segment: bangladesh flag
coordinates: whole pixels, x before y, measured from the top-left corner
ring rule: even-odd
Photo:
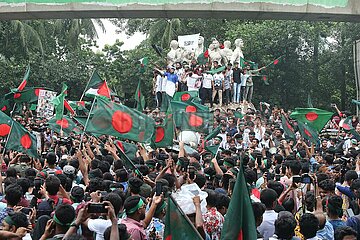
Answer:
[[[142,95],[141,90],[141,83],[139,80],[138,84],[135,94],[135,100],[137,103],[137,110],[139,111],[143,111],[145,107],[145,97]]]
[[[198,91],[187,91],[185,92],[176,92],[173,97],[173,101],[186,102],[191,102],[194,98],[198,98],[199,96],[199,95]]]
[[[90,97],[97,96],[103,96],[107,98],[110,98],[110,94],[111,90],[108,87],[106,80],[102,80],[97,71],[95,69],[84,91],[86,96],[92,96]]]
[[[64,83],[63,82],[62,92],[56,97],[52,100],[52,102],[55,108],[55,116],[56,120],[61,120],[63,117],[65,97],[67,94],[67,85]]]
[[[206,51],[202,53],[197,57],[197,61],[199,65],[205,65],[209,60],[209,53],[207,49]]]
[[[153,143],[154,147],[159,148],[171,146],[173,145],[174,133],[174,125],[173,114],[171,113],[167,115],[165,119],[165,123],[161,125],[156,125],[154,131],[153,139]]]
[[[248,60],[245,59],[240,57],[240,62],[239,64],[242,69],[248,66],[252,67],[250,68],[253,69],[258,69],[258,64],[255,63],[255,62]]]
[[[28,79],[30,74],[30,65],[28,65],[24,76],[23,79],[23,80],[16,90],[15,90],[16,92],[23,91],[25,87],[27,84]]]
[[[80,132],[80,130],[75,123],[71,118],[67,116],[63,116],[63,118],[62,119],[58,119],[55,117],[54,117],[48,121],[49,127],[49,128],[58,133],[61,133],[61,131],[66,135],[71,135],[69,134],[74,133],[76,134]]]
[[[270,66],[278,65],[281,61],[283,58],[283,56],[281,56],[277,58],[270,63],[265,66],[265,68],[269,67]]]
[[[298,122],[298,125],[301,136],[311,142],[315,144],[318,142],[318,133],[312,128],[306,124],[302,123],[303,122]]]
[[[6,113],[10,113],[11,110],[10,101],[9,99],[5,99],[5,97],[4,97],[0,99],[0,109],[1,111]]]
[[[295,139],[295,131],[293,127],[289,122],[284,115],[281,115],[282,127],[284,131],[286,136],[291,139]]]
[[[172,196],[169,196],[167,202],[167,207],[165,219],[164,240],[183,240],[187,239],[196,240],[201,240],[203,239],[194,226],[188,218],[184,213],[178,206]]]
[[[6,142],[5,148],[24,153],[31,157],[38,158],[37,147],[37,141],[35,136],[27,131],[26,129],[17,122],[13,120],[12,124],[7,143]]]
[[[211,114],[207,112],[181,112],[183,113],[177,115],[181,115],[181,124],[176,126],[178,127],[183,131],[187,130],[192,131],[199,132],[208,133],[210,125],[211,126],[212,126],[211,115],[210,117]]]
[[[11,125],[13,121],[9,116],[4,113],[5,112],[0,111],[0,137],[5,137],[10,133]]]
[[[207,73],[212,74],[218,73],[224,71],[226,67],[227,66],[221,66],[223,67],[219,67],[215,69],[211,69],[210,71],[207,71]]]
[[[41,90],[49,90],[51,89],[35,87],[33,88],[28,88],[22,91],[13,93],[11,92],[5,95],[5,97],[6,99],[14,101],[16,103],[28,103],[37,102],[40,91]]]
[[[170,103],[174,114],[174,121],[176,126],[179,127],[182,125],[184,119],[182,114],[183,112],[188,113],[204,113],[204,114],[208,113],[210,114],[209,108],[206,106],[192,102],[185,102],[175,101],[171,101]]]
[[[87,105],[90,109],[91,103],[92,102],[86,101],[68,101],[69,104],[72,109],[74,109],[77,116],[87,116],[89,112],[89,111],[86,107]]]
[[[89,120],[85,130],[87,132],[100,134],[113,136],[138,142],[150,142],[151,140],[155,123],[154,120],[146,115],[139,112],[131,109],[123,105],[100,98],[97,98],[96,101],[97,101],[96,105],[90,114],[93,115]]]
[[[168,109],[170,105],[172,98],[172,97],[168,95],[168,94],[164,92],[163,94],[162,92],[162,103],[160,107],[160,111],[163,112],[167,112]]]
[[[294,112],[290,115],[290,118],[297,120],[299,122],[305,123],[310,127],[315,130],[315,131],[320,132],[325,125],[331,118],[333,114],[334,113],[323,110],[315,108],[296,108]]]
[[[253,240],[257,239],[256,225],[248,189],[245,178],[244,173],[243,167],[240,167],[239,174],[238,172],[237,177],[230,203],[228,209],[223,226],[221,234],[221,239],[224,240],[236,239],[241,240]]]
[[[66,99],[64,99],[64,106],[71,115],[75,115],[76,114],[75,110],[74,110]]]
[[[143,57],[145,58],[141,58],[139,61],[140,63],[140,67],[139,69],[140,73],[145,73],[146,68],[149,62],[149,61],[148,57]]]
[[[212,153],[213,156],[215,156],[217,152],[219,147],[220,147],[220,144],[216,145],[208,145],[208,142],[218,135],[220,133],[221,127],[222,126],[219,126],[215,129],[209,134],[207,136],[204,140],[205,144],[205,150],[206,150],[211,153]]]

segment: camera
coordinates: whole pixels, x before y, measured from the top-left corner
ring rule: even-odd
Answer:
[[[88,212],[91,213],[107,213],[106,204],[104,203],[90,203],[88,206]]]
[[[306,173],[302,175],[301,178],[301,183],[308,184],[312,183],[312,178],[308,175],[310,174],[306,174]]]

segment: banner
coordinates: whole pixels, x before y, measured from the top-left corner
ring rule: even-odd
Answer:
[[[198,42],[200,34],[194,34],[192,35],[188,35],[178,36],[178,40],[179,46],[180,48],[184,48],[189,51],[194,52],[195,50],[198,46]]]
[[[56,96],[56,92],[51,91],[47,90],[40,90],[38,100],[37,113],[37,117],[46,118],[48,119],[52,117],[54,113],[54,107],[52,103],[52,101]]]

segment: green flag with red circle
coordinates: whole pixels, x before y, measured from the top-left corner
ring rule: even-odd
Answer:
[[[236,183],[235,183],[231,199],[225,219],[221,233],[221,240],[256,240],[257,238],[256,224],[248,188],[244,174],[244,170],[241,166],[239,172],[237,175]]]
[[[317,144],[318,140],[318,136],[319,138],[317,131],[310,126],[308,124],[304,123],[298,121],[298,125],[299,131],[302,137],[315,144]]]
[[[7,137],[10,132],[11,126],[13,120],[7,115],[4,112],[0,111],[0,138],[3,138]]]
[[[26,70],[22,81],[19,86],[15,89],[14,88],[14,92],[16,92],[23,91],[27,84],[28,79],[30,74],[30,65],[28,65]]]
[[[80,129],[79,129],[74,121],[69,117],[64,115],[62,119],[58,119],[55,117],[51,118],[48,122],[48,125],[50,129],[58,133],[62,133],[61,132],[66,136],[70,135],[72,133],[78,134],[80,133]]]
[[[209,131],[210,126],[212,126],[212,122],[211,115],[209,112],[182,112],[181,115],[181,123],[178,127],[183,131],[193,131],[197,132],[208,133]]]
[[[290,123],[286,117],[283,114],[281,115],[282,127],[285,133],[285,136],[291,139],[295,139],[295,132],[294,128]]]
[[[198,98],[199,96],[199,95],[198,91],[185,91],[183,92],[176,92],[173,97],[173,101],[186,102],[191,102],[194,98]]]
[[[2,97],[0,100],[0,111],[4,112],[8,114],[9,114],[11,110],[10,101],[9,99],[5,99],[5,97]]]
[[[181,127],[183,123],[183,117],[182,113],[202,113],[207,114],[205,113],[210,113],[209,108],[206,106],[192,102],[185,102],[175,101],[171,101],[170,103],[174,118],[175,126],[177,127]]]
[[[124,105],[109,101],[101,98],[97,98],[96,103],[90,115],[92,116],[89,120],[87,126],[85,126],[85,132],[93,133],[97,134],[108,135],[118,137],[122,139],[127,139],[138,142],[150,143],[153,133],[152,129],[154,129],[155,124],[154,120],[146,115],[141,113],[138,111],[129,108]]]
[[[37,102],[39,96],[40,90],[50,90],[50,89],[42,87],[32,87],[30,88],[26,88],[25,90],[17,92],[11,92],[5,95],[5,97],[6,99],[14,101],[16,103],[30,103]]]
[[[167,201],[167,206],[165,219],[164,240],[183,240],[187,239],[196,240],[201,240],[203,239],[187,217],[177,204],[174,199],[170,196]]]
[[[152,141],[152,145],[157,148],[167,147],[173,145],[174,133],[174,125],[173,114],[171,113],[169,114],[168,114],[164,120],[164,124],[156,125],[155,125],[153,138]]]
[[[314,108],[296,108],[294,112],[291,113],[290,118],[297,120],[299,122],[305,123],[310,127],[315,130],[315,131],[320,132],[322,129],[327,123],[330,120],[334,113],[325,110]]]
[[[6,149],[10,149],[19,152],[21,152],[31,157],[38,158],[37,145],[37,140],[35,136],[29,132],[19,123],[15,121],[13,121],[6,145],[5,146]]]
[[[145,107],[145,98],[141,91],[141,81],[139,80],[137,88],[135,94],[135,100],[137,103],[137,110],[139,111],[143,111]]]
[[[65,96],[67,96],[67,86],[64,82],[63,85],[61,93],[56,97],[52,100],[52,104],[54,105],[55,109],[55,116],[56,120],[62,120],[64,111],[64,106]]]

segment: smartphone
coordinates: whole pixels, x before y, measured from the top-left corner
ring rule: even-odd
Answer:
[[[301,177],[301,183],[308,184],[312,183],[312,181],[311,177],[307,174],[303,174]]]
[[[194,180],[195,176],[195,171],[194,170],[190,170],[189,173],[189,178],[192,180]]]
[[[354,213],[352,209],[350,208],[346,210],[347,217],[353,217],[354,215]]]
[[[278,181],[280,181],[281,177],[281,175],[280,174],[276,174],[275,176],[275,180]]]
[[[35,178],[34,181],[34,187],[37,191],[40,190],[40,189],[44,182],[44,180],[40,178]]]
[[[33,211],[32,208],[27,208],[25,207],[20,210],[20,211],[25,214],[27,215],[31,215],[29,214]]]
[[[157,180],[155,189],[156,195],[156,196],[160,196],[162,192],[162,183],[158,181]]]
[[[301,181],[301,176],[293,176],[293,182],[296,183],[300,183]]]
[[[107,213],[107,209],[105,208],[106,204],[102,203],[90,203],[88,206],[88,213]]]

